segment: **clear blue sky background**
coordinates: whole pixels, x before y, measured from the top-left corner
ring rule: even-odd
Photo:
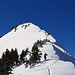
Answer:
[[[75,0],[0,0],[0,36],[2,36],[8,32],[9,32],[12,27],[21,23],[27,22],[31,22],[37,25],[41,28],[47,31],[48,33],[49,31],[51,35],[55,38],[56,38],[59,43],[70,53],[74,56],[75,59]]]

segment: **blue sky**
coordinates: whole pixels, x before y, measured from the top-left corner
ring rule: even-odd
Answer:
[[[37,25],[42,29],[46,30],[48,32],[55,38],[56,38],[59,43],[70,53],[74,56],[75,59],[75,0],[0,0],[0,36],[2,36],[8,32],[9,32],[12,27],[21,23],[30,22],[31,22]]]

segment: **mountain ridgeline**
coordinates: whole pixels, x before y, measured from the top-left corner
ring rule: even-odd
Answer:
[[[47,55],[47,59],[46,61],[56,61],[56,62],[60,61],[67,62],[71,62],[74,66],[75,64],[75,59],[59,44],[58,43],[51,35],[51,34],[43,30],[42,30],[37,26],[31,23],[23,23],[25,24],[21,24],[13,27],[10,32],[5,35],[4,36],[0,38],[0,75],[7,75],[12,74],[13,71],[11,70],[13,70],[23,64],[24,64],[25,68],[29,68],[27,67],[31,68],[35,67],[38,63],[42,63],[41,64],[45,61],[44,58],[44,54],[46,53]],[[66,73],[65,72],[65,70],[64,73],[65,75],[71,75]],[[72,71],[71,74],[73,73]],[[59,75],[59,72],[58,73]]]

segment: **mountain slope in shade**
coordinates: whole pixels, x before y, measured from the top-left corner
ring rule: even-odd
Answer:
[[[17,48],[19,53],[20,54],[23,48],[24,49],[29,48],[30,51],[34,43],[38,40],[46,40],[46,39],[49,41],[45,41],[44,45],[43,43],[43,47],[39,47],[39,48],[42,52],[42,54],[41,63],[37,64],[36,65],[34,68],[31,69],[27,68],[26,70],[24,65],[19,66],[18,68],[14,69],[14,71],[13,75],[32,75],[30,74],[36,75],[40,74],[44,75],[48,75],[50,72],[50,75],[75,75],[75,67],[74,69],[75,62],[74,58],[66,51],[57,43],[56,39],[55,39],[48,33],[43,30],[42,30],[37,26],[31,23],[26,23],[16,26],[16,29],[15,27],[8,33],[1,38],[0,39],[0,58],[3,52],[5,52],[6,48],[7,49],[11,50],[11,48]],[[48,54],[47,59],[47,61],[44,61],[43,55],[45,54],[43,53],[47,53]],[[43,69],[44,70],[37,71],[35,71],[39,69]],[[22,71],[18,72],[19,70],[23,69]]]

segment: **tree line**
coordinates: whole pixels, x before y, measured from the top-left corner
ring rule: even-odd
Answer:
[[[27,48],[24,50],[22,50],[21,54],[18,54],[18,49],[17,48],[13,49],[13,47],[11,50],[7,49],[6,50],[2,55],[2,57],[0,59],[0,75],[8,75],[12,73],[12,69],[16,66],[16,67],[24,63],[26,68],[27,68],[29,65],[31,69],[34,65],[35,67],[35,64],[40,62],[42,53],[39,49],[38,47],[42,47],[42,44],[45,42],[41,41],[38,40],[36,43],[34,43],[32,48],[29,52],[29,48]],[[27,55],[29,55],[29,59],[28,60]]]

